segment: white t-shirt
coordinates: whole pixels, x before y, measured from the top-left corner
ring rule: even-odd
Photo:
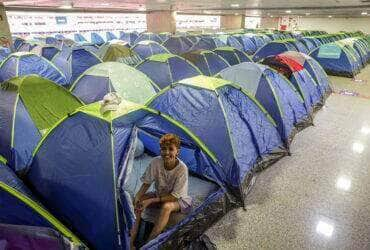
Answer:
[[[141,178],[141,182],[151,185],[154,181],[156,194],[160,196],[172,194],[175,198],[180,199],[190,205],[192,200],[188,193],[188,168],[183,162],[178,159],[179,163],[174,169],[170,170],[166,170],[164,166],[164,162],[161,156],[153,158],[150,164]]]

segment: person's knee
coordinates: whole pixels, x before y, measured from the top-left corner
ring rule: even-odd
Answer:
[[[161,208],[163,212],[167,213],[171,213],[173,210],[173,204],[169,202],[165,202],[167,203],[163,203]]]

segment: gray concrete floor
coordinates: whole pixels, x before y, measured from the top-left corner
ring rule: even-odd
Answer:
[[[218,249],[370,249],[370,140],[370,99],[336,94],[332,94],[323,109],[318,112],[315,118],[315,126],[305,129],[296,136],[291,146],[292,156],[284,158],[258,175],[256,182],[248,198],[246,210],[240,209],[233,210],[205,233],[216,244]],[[365,97],[370,96],[370,65],[356,78],[368,81],[360,83],[345,78],[331,77],[332,83],[336,93],[342,90],[353,91]]]

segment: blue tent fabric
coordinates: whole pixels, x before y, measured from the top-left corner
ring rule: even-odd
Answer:
[[[59,52],[59,49],[53,46],[47,46],[43,48],[42,52],[42,56],[49,60],[50,62],[54,56]]]
[[[297,51],[297,49],[292,45],[289,46],[287,43],[279,42],[271,42],[269,43],[257,50],[253,57],[253,61],[256,62],[260,61],[269,56],[273,56],[290,50],[293,51]]]
[[[135,41],[138,37],[139,36],[135,33],[131,32],[120,32],[120,40],[122,40],[126,42],[131,46],[133,46],[135,42]]]
[[[76,88],[73,89],[73,94],[74,94],[79,97],[82,102],[87,103],[92,103],[98,100],[103,100],[103,98],[106,94],[110,92],[109,89],[115,89],[111,85],[110,81],[108,77],[96,76],[86,75],[81,79],[79,80],[77,86],[76,84]]]
[[[163,46],[156,42],[152,41],[143,41],[136,43],[132,48],[132,50],[136,52],[140,57],[143,60],[153,55],[167,53],[169,53],[169,51]]]
[[[340,47],[334,43],[330,43],[328,44],[322,45],[314,50],[309,55],[319,63],[324,69],[328,74],[343,76],[353,77],[358,71],[357,67],[356,67],[355,63],[348,53]]]
[[[257,47],[254,43],[251,38],[245,35],[237,35],[239,36],[235,36],[237,40],[241,43],[243,47],[243,51],[249,55],[251,55],[255,53],[257,49]]]
[[[60,85],[64,86],[67,84],[67,80],[63,73],[51,62],[44,58],[31,53],[14,53],[5,60],[0,66],[0,83],[14,77],[32,74],[35,74],[53,81]]]
[[[133,138],[138,137],[138,130],[158,138],[165,133],[176,133],[187,148],[193,148],[193,156],[188,155],[190,161],[196,160],[199,164],[210,164],[203,159],[210,160],[185,131],[170,121],[152,111],[148,112],[147,109],[140,109],[118,117],[109,122],[85,112],[79,111],[67,118],[49,133],[36,153],[34,161],[27,176],[28,181],[35,191],[54,214],[70,225],[88,244],[93,249],[129,249],[129,242],[128,233],[133,220],[130,206],[126,196],[117,192],[117,186],[122,190],[127,164],[127,158],[130,154],[133,147]],[[158,248],[166,242],[156,242],[155,244]],[[150,143],[146,144],[145,138],[142,138],[144,145],[150,147]],[[186,230],[176,226],[176,231]],[[192,216],[192,220],[196,220],[198,214]],[[208,167],[216,169],[212,164],[218,164],[214,162]],[[212,174],[213,178],[217,181],[217,177]],[[99,227],[91,226],[99,224]]]
[[[235,36],[228,36],[227,39],[227,45],[235,48],[241,51],[245,50],[243,46]]]
[[[180,80],[191,77],[196,76],[202,73],[193,65],[189,62],[183,58],[178,56],[168,54],[168,58],[165,62],[155,60],[155,55],[148,58],[139,64],[136,68],[141,71],[145,74],[157,85],[161,88],[164,88],[169,85]]]
[[[251,62],[251,59],[243,52],[237,49],[229,47],[221,47],[214,50],[212,51],[227,61],[230,65],[234,65],[239,64],[243,62]]]
[[[156,34],[152,33],[142,33],[142,35],[141,33],[135,41],[135,45],[136,44],[139,42],[149,40],[154,41],[160,44],[163,42],[160,37]]]
[[[50,37],[46,37],[46,41],[45,39],[46,44],[55,45],[57,44],[58,40],[54,37],[48,36]]]
[[[87,42],[86,38],[81,34],[77,33],[75,33],[74,36],[74,41],[79,42]]]
[[[192,77],[181,81],[163,90],[146,105],[169,115],[191,129],[215,154],[222,167],[219,173],[222,181],[232,189],[242,190],[243,183],[246,178],[254,169],[258,164],[259,160],[274,152],[275,156],[280,154],[285,155],[285,150],[277,130],[257,104],[243,92],[234,86],[229,84],[219,87],[215,90],[210,90],[197,85],[193,86],[186,83],[188,81],[192,81]],[[195,78],[209,79],[204,76],[194,77]],[[222,144],[218,143],[222,140]]]
[[[170,53],[179,55],[184,53],[188,51],[192,45],[193,45],[191,41],[185,37],[181,37],[173,36],[164,41],[162,45],[168,49]]]
[[[11,50],[8,48],[4,47],[0,47],[0,62],[2,61],[11,54]]]
[[[224,59],[212,51],[199,50],[197,51],[193,51],[183,54],[183,57],[193,63],[203,74],[208,76],[212,76],[216,74],[222,70],[230,66],[228,62]]]
[[[105,41],[98,33],[92,32],[90,36],[91,36],[91,42],[94,44],[101,45],[105,43]]]
[[[296,131],[295,126],[300,127],[304,124],[307,126],[307,122],[309,118],[302,99],[300,96],[287,80],[278,73],[266,66],[254,63],[243,63],[228,68],[220,72],[218,76],[235,83],[245,89],[258,100],[275,121],[280,135],[287,144],[291,141]]]
[[[212,50],[218,47],[221,47],[226,45],[222,42],[222,41],[217,38],[203,37],[201,37],[189,50],[189,51],[202,50]]]
[[[106,32],[106,41],[110,41],[118,38],[117,37],[117,36],[111,32],[107,31],[109,32]]]

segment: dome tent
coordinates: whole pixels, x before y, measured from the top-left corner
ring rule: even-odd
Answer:
[[[274,41],[267,44],[256,51],[253,57],[253,61],[256,62],[260,61],[269,56],[273,56],[288,51],[297,51],[296,47],[293,45],[292,44],[281,41]]]
[[[348,77],[352,77],[359,72],[359,63],[349,48],[342,45],[339,43],[335,42],[333,43],[329,43],[322,45],[311,52],[309,55],[319,63],[325,70],[329,75],[335,75]]]
[[[332,92],[329,79],[326,73],[319,63],[309,56],[305,54],[293,51],[287,51],[289,52],[285,52],[282,54],[294,60],[305,68],[311,76],[315,81],[317,85],[319,91],[321,95],[322,96],[326,99],[330,94]]]
[[[226,44],[221,41],[221,40],[217,38],[207,37],[201,37],[197,42],[193,44],[193,45],[189,50],[189,51],[202,50],[212,50],[218,47],[224,47]]]
[[[284,156],[287,152],[273,121],[264,108],[252,97],[246,91],[226,80],[201,75],[182,80],[171,85],[164,89],[149,101],[146,105],[177,120],[186,126],[209,147],[219,162],[222,168],[217,171],[224,184],[232,191],[239,201],[243,201],[245,192],[256,169],[262,169]]]
[[[95,44],[99,46],[105,43],[105,41],[101,36],[101,35],[95,32],[93,32],[90,34],[91,38],[91,43]]]
[[[139,62],[141,60],[138,56],[134,51],[130,49],[127,43],[123,42],[109,42],[102,45],[97,53],[98,56],[105,62],[111,61],[112,62],[114,61],[127,60],[131,59],[135,61],[135,62]]]
[[[133,46],[135,41],[138,37],[138,35],[136,33],[132,32],[122,32],[121,30],[120,34],[120,38],[119,39],[126,42],[131,46]]]
[[[296,89],[299,92],[305,103],[305,107],[309,114],[313,113],[315,109],[321,107],[323,104],[324,96],[322,96],[320,92],[316,82],[305,68],[298,62],[290,57],[283,54],[280,54],[276,56],[270,56],[264,59],[261,63],[267,65],[272,68],[276,70],[290,80],[290,81]]]
[[[0,154],[7,159],[8,165],[16,171],[21,171],[29,165],[32,159],[32,153],[40,139],[42,135],[60,119],[78,107],[82,106],[82,103],[68,91],[52,82],[48,80],[35,75],[26,76],[14,78],[2,83],[0,94],[0,105],[1,103],[0,116],[1,123],[0,130]]]
[[[70,50],[64,50],[57,54],[52,60],[59,69],[66,75],[68,84],[72,84],[84,71],[92,66],[102,62],[102,60],[94,53],[83,48],[74,48]]]
[[[247,62],[251,62],[252,60],[243,52],[235,48],[231,47],[219,47],[212,51],[224,59],[231,65],[240,64],[238,63]]]
[[[102,100],[105,95],[110,92],[116,92],[121,97],[131,102],[144,104],[150,97],[154,96],[159,89],[146,75],[132,67],[118,62],[107,62],[98,64],[88,69],[75,81],[70,90],[73,94],[80,98],[85,104],[91,103]]]
[[[150,57],[146,59],[136,66],[136,68],[146,74],[158,87],[163,88],[173,83],[183,79],[202,74],[197,67],[188,61],[181,57],[171,54],[158,54]]]
[[[18,177],[4,164],[0,162],[0,205],[0,231],[2,246],[6,249],[73,249],[73,247],[83,247],[83,243],[67,228],[37,201],[34,196]]]
[[[106,41],[116,40],[117,38],[117,36],[113,33],[109,31],[107,31],[106,34]]]
[[[165,47],[154,41],[150,41],[146,40],[147,41],[141,41],[135,44],[132,48],[132,50],[136,52],[141,58],[143,60],[151,56],[156,54],[160,54],[169,53],[169,52]]]
[[[38,45],[34,47],[30,52],[36,54],[40,56],[42,56],[48,60],[51,61],[54,56],[60,51],[56,46],[50,45]]]
[[[14,77],[32,74],[36,74],[40,76],[48,79],[58,84],[63,86],[67,85],[67,80],[65,76],[53,63],[49,61],[45,58],[28,52],[17,52],[12,54],[3,61],[0,65],[0,82],[8,80]]]
[[[304,128],[311,124],[310,118],[305,108],[303,100],[300,95],[291,84],[288,80],[275,71],[264,65],[247,62],[232,66],[221,71],[217,76],[237,84],[248,91],[267,111],[277,124],[277,128],[284,142],[288,145],[299,128]]]
[[[167,48],[170,53],[180,55],[186,52],[191,48],[193,44],[188,38],[181,36],[172,36],[165,40],[162,45]]]
[[[239,42],[243,47],[243,51],[249,55],[253,55],[257,50],[258,49],[254,42],[252,41],[251,37],[248,36],[244,34],[240,34],[238,35],[234,35],[234,36]]]
[[[195,51],[191,51],[182,55],[183,57],[194,64],[203,74],[208,76],[212,76],[216,74],[223,69],[228,67],[230,66],[228,62],[220,56],[215,53],[211,51],[205,50],[197,50]]]
[[[159,149],[158,140],[164,133],[173,133],[178,135],[182,142],[179,158],[187,164],[190,172],[189,179],[193,170],[198,173],[201,167],[204,172],[200,172],[205,179],[194,178],[207,183],[213,187],[199,206],[178,223],[147,244],[142,249],[166,247],[172,249],[185,247],[186,241],[199,237],[210,225],[214,220],[224,214],[225,198],[224,189],[219,185],[213,170],[218,163],[214,161],[213,155],[207,148],[192,132],[176,121],[149,108],[123,101],[116,111],[110,111],[102,115],[99,111],[101,107],[100,103],[95,103],[82,107],[68,117],[60,121],[58,126],[54,127],[39,145],[32,165],[26,178],[30,185],[56,216],[69,224],[91,249],[129,249],[129,231],[134,220],[130,194],[126,181],[134,178],[140,183],[140,176],[135,175],[135,167],[134,149],[138,137],[142,142],[146,151],[156,154]]]
[[[136,44],[139,42],[149,40],[154,41],[160,44],[163,42],[160,37],[156,34],[149,32],[144,32],[146,33],[141,33],[135,41],[135,45]]]

